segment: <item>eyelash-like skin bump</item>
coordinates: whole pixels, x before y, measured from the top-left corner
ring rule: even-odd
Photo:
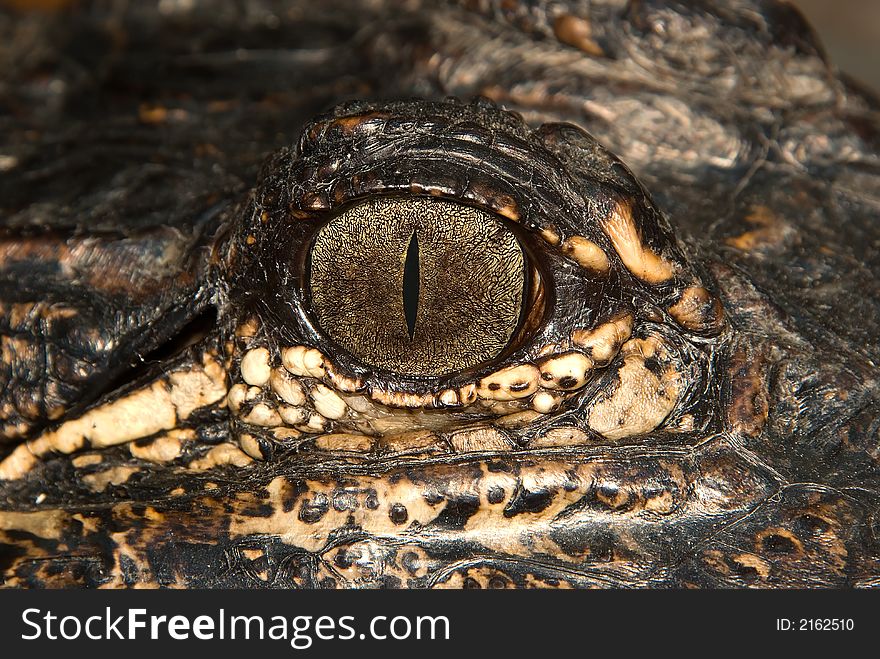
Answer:
[[[304,0],[272,1],[123,3],[83,0],[68,12],[10,19],[0,7],[2,116],[0,159],[0,584],[5,586],[356,587],[749,587],[876,586],[880,567],[877,539],[880,297],[877,287],[877,102],[831,69],[809,28],[792,7],[767,0],[693,3],[541,0],[490,2]],[[472,333],[497,308],[496,325],[459,351],[452,319]]]

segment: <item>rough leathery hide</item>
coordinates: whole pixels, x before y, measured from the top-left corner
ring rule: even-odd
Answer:
[[[880,333],[877,100],[838,76],[797,11],[770,0],[515,2],[256,2],[119,3],[93,0],[54,14],[0,13],[0,569],[4,586],[384,587],[844,587],[876,585],[880,573],[877,522],[880,505]],[[371,366],[323,330],[312,307],[311,246],[319,228],[356,205],[376,198],[462,205],[488,214],[523,247],[519,325],[494,357],[436,378]]]
[[[751,471],[729,446],[718,444],[687,455],[620,454],[612,461],[599,463],[559,454],[470,462],[401,465],[382,475],[353,473],[342,479],[316,469],[308,476],[270,476],[249,487],[190,482],[199,490],[158,495],[149,504],[108,500],[91,511],[68,517],[59,511],[2,514],[7,533],[24,532],[32,549],[5,566],[11,585],[89,585],[151,583],[159,585],[225,586],[336,587],[371,585],[429,587],[447,586],[457,573],[489,570],[520,586],[533,577],[552,582],[562,579],[574,585],[671,585],[699,578],[701,585],[772,582],[799,560],[808,565],[811,552],[825,565],[809,574],[811,584],[846,584],[846,573],[872,564],[846,528],[859,512],[856,504],[825,494],[795,488],[785,495],[785,510],[764,520],[729,525],[754,506],[763,511],[778,485],[770,474]],[[742,555],[729,558],[742,568],[718,566],[717,538],[695,557],[690,546],[695,538],[729,526],[727,543],[738,543],[762,565],[755,575]],[[79,548],[69,562],[91,569],[53,574],[59,542]],[[675,565],[687,557],[688,569],[655,570],[656,561]],[[198,566],[214,565],[219,556],[226,567],[219,571]],[[798,549],[780,548],[785,538]],[[198,537],[215,539],[208,543],[192,543]],[[177,540],[169,545],[164,539],[170,532]]]

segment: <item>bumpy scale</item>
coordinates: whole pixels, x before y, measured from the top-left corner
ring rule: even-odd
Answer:
[[[726,7],[608,2],[527,2],[472,8],[470,3],[329,3],[278,13],[268,1],[218,14],[206,3],[125,7],[110,32],[101,1],[88,14],[0,16],[0,61],[24,62],[2,70],[4,106],[30,109],[7,120],[0,156],[0,340],[0,433],[0,545],[12,548],[0,569],[8,586],[543,587],[644,586],[870,586],[880,574],[872,521],[878,507],[880,296],[872,274],[879,266],[876,104],[830,71],[806,24],[788,6],[735,1]],[[207,20],[224,39],[194,44],[192,36]],[[46,60],[16,59],[36,33]],[[161,40],[146,44],[142,26],[159,21]],[[88,58],[102,66],[49,66],[66,58]],[[86,54],[79,33],[104,34]],[[695,25],[709,38],[689,41]]]

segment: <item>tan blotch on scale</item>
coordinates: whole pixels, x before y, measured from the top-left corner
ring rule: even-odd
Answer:
[[[633,326],[633,316],[625,315],[614,319],[590,330],[575,330],[571,336],[573,344],[586,350],[594,364],[599,366],[608,364],[618,352],[625,341],[629,339]]]
[[[298,406],[305,403],[306,397],[303,387],[286,369],[278,368],[272,370],[269,381],[271,389],[281,401],[293,406]]]
[[[200,471],[211,469],[218,466],[230,465],[238,467],[243,467],[252,463],[253,459],[249,456],[237,446],[229,443],[222,443],[212,448],[203,456],[189,463],[188,469]]]
[[[675,265],[655,253],[643,243],[632,215],[632,208],[629,203],[623,202],[613,206],[609,214],[602,222],[602,227],[624,264],[631,273],[643,281],[653,284],[657,284],[667,281],[675,275]]]
[[[311,392],[312,399],[315,410],[325,418],[334,420],[341,419],[346,413],[348,408],[344,400],[332,390],[323,384],[318,384]]]
[[[593,362],[590,358],[579,352],[570,352],[543,359],[538,365],[541,378],[541,386],[547,389],[553,389],[574,390],[584,386],[593,367]]]
[[[453,449],[457,452],[504,451],[509,451],[512,447],[503,434],[496,429],[485,427],[464,429],[450,434],[447,438]]]
[[[308,410],[302,407],[286,406],[281,406],[278,411],[284,423],[293,426],[297,426],[306,422],[309,416]]]
[[[227,395],[227,404],[229,408],[233,413],[238,414],[241,406],[246,399],[248,388],[245,384],[238,383],[232,386]]]
[[[536,394],[532,400],[532,408],[537,412],[544,414],[548,413],[556,409],[560,404],[561,400],[562,399],[546,391],[543,391]]]
[[[364,452],[369,451],[372,446],[372,439],[364,435],[345,433],[330,434],[323,435],[315,439],[316,448],[325,451],[341,451]]]
[[[242,378],[249,385],[261,387],[267,384],[270,378],[271,372],[269,351],[265,348],[257,348],[248,351],[242,359],[240,367]]]
[[[302,436],[302,432],[293,428],[289,428],[284,426],[281,426],[271,429],[272,434],[274,438],[280,441],[290,441],[298,438]]]
[[[527,364],[504,368],[481,379],[477,386],[476,393],[480,398],[499,401],[509,401],[529,397],[537,390],[540,379],[539,371],[535,366]]]
[[[174,429],[163,435],[141,442],[136,441],[129,444],[129,449],[132,457],[155,463],[164,463],[169,462],[179,457],[182,452],[184,442],[194,441],[196,434],[193,429]]]
[[[272,427],[281,425],[282,421],[279,413],[264,403],[259,403],[254,405],[250,412],[242,418],[243,421],[250,424],[266,427]]]
[[[257,460],[263,460],[264,458],[260,445],[256,438],[249,434],[243,434],[238,437],[238,442],[241,449],[250,457]]]
[[[0,480],[13,480],[21,477],[32,468],[40,457],[55,452],[68,454],[87,447],[102,448],[126,443],[173,429],[182,421],[186,421],[194,411],[221,401],[227,396],[226,372],[213,356],[206,354],[202,363],[185,370],[173,371],[148,385],[125,396],[91,409],[78,418],[67,421],[54,430],[46,432],[33,440],[20,445],[0,464]]]
[[[320,378],[325,375],[324,356],[319,350],[303,346],[293,346],[282,351],[282,363],[287,370],[294,375]]]
[[[586,238],[579,236],[572,236],[565,241],[562,246],[562,252],[583,267],[598,273],[605,273],[610,269],[610,264],[607,256],[602,248],[594,242]]]
[[[308,416],[307,422],[303,425],[298,426],[299,429],[308,432],[323,432],[327,427],[327,420],[320,414],[315,413]]]
[[[418,408],[430,404],[433,400],[433,395],[429,393],[425,394],[420,394],[409,392],[388,391],[380,389],[372,389],[369,393],[370,398],[374,401],[389,407],[414,408]]]
[[[677,323],[686,329],[697,332],[711,332],[719,330],[722,326],[724,321],[724,312],[720,302],[712,293],[702,286],[692,286],[683,291],[679,300],[667,310]]]
[[[259,329],[259,323],[257,319],[253,317],[246,320],[235,329],[235,336],[243,338],[250,338],[255,337]]]
[[[331,363],[325,361],[324,366],[326,373],[324,379],[330,383],[336,390],[346,393],[354,393],[363,390],[364,386],[363,381],[358,378],[348,376],[342,373]]]
[[[601,395],[591,409],[588,422],[591,429],[612,440],[643,434],[656,429],[674,409],[682,386],[680,375],[671,362],[665,345],[659,336],[652,336],[645,339],[634,339],[626,343],[621,351],[623,364],[618,371],[619,381],[614,389]],[[663,366],[660,374],[646,367],[646,360],[655,356]]]

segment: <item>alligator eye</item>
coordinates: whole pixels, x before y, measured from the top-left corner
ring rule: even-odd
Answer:
[[[635,442],[653,432],[652,441],[679,441],[678,435],[720,427],[706,399],[715,353],[705,348],[727,329],[720,301],[684,257],[668,225],[627,168],[575,125],[547,124],[533,131],[517,116],[487,105],[404,101],[375,107],[358,103],[340,106],[306,126],[295,149],[278,151],[231,235],[224,269],[240,312],[228,343],[233,384],[228,404],[262,457],[273,454],[273,442],[317,436],[315,450],[418,452],[550,448],[606,442]]]
[[[319,229],[311,249],[308,279],[313,312],[320,327],[337,344],[368,365],[412,376],[438,376],[467,369],[495,358],[506,348],[520,325],[528,281],[528,261],[515,233],[499,218],[489,212],[450,201],[426,198],[378,197],[348,208]]]

